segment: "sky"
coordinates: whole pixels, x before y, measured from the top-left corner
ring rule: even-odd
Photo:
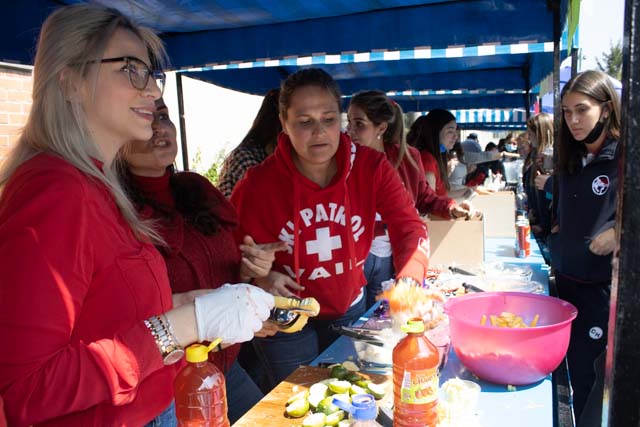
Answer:
[[[622,39],[624,18],[624,0],[582,0],[581,3],[579,45],[582,50],[582,61],[579,68],[580,70],[593,69],[597,68],[596,59],[601,58],[603,52],[608,52],[610,45],[614,44]]]
[[[258,111],[262,101],[262,97],[236,92],[194,79],[183,77],[183,90],[188,147],[189,169],[202,173],[206,172],[213,163],[219,161],[221,154],[226,154],[238,145],[250,128],[254,118]],[[168,73],[164,99],[169,110],[171,119],[179,130],[179,119],[175,78],[175,73]],[[182,154],[180,148],[176,160],[177,167],[182,170]],[[200,162],[194,162],[196,155],[199,151]]]

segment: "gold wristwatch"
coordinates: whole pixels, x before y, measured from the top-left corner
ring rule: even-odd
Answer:
[[[160,316],[153,316],[148,319],[144,320],[144,324],[150,331],[156,342],[156,344],[162,355],[164,365],[171,365],[181,360],[184,355],[184,350],[178,343],[172,331],[169,323],[164,315]]]

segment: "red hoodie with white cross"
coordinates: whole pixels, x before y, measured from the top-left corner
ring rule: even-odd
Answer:
[[[230,199],[239,215],[238,241],[245,235],[251,235],[257,243],[267,243],[279,240],[289,243],[288,251],[277,252],[273,269],[288,274],[304,287],[300,297],[315,297],[321,305],[320,318],[332,319],[341,317],[357,297],[366,283],[362,269],[373,239],[376,212],[380,213],[388,227],[394,258],[394,265],[397,277],[409,276],[422,283],[428,266],[429,246],[427,231],[414,206],[414,201],[405,188],[399,176],[384,154],[352,142],[347,135],[341,134],[336,157],[338,171],[327,187],[323,188],[302,175],[294,164],[291,155],[293,148],[288,135],[281,133],[276,151],[261,164],[249,170],[236,187]]]

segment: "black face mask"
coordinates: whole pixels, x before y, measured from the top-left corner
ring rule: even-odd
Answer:
[[[579,141],[574,139],[572,135],[571,137],[573,140],[577,142],[586,144],[587,145],[593,144],[601,135],[604,130],[604,122],[603,122],[599,120],[592,130],[590,132],[584,139]]]

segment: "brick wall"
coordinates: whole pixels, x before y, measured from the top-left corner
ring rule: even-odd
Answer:
[[[26,67],[0,64],[0,161],[2,161],[11,147],[15,144],[19,131],[26,121],[31,105],[32,77],[32,70]]]

